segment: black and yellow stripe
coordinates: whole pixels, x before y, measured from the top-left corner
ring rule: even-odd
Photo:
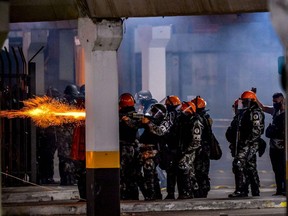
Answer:
[[[90,168],[94,169],[101,168],[120,168],[120,155],[119,151],[86,151],[86,168]]]
[[[119,151],[86,151],[86,166],[87,188],[87,200],[90,200],[87,203],[87,215],[100,216],[120,216],[120,187],[119,183],[120,179],[120,155]],[[102,204],[105,203],[105,205]]]

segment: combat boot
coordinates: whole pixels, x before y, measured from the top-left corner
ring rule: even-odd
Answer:
[[[248,197],[248,194],[244,192],[237,191],[233,192],[233,193],[228,195],[229,198],[246,197]]]
[[[165,200],[174,200],[175,198],[174,192],[172,195],[172,193],[168,193],[168,194],[165,198]]]
[[[190,193],[188,192],[184,192],[179,194],[178,199],[192,199],[193,197],[194,196]]]
[[[252,196],[260,196],[260,192],[259,189],[255,189],[250,192],[252,192]]]
[[[179,194],[178,199],[191,199],[194,197],[191,195],[186,195],[182,194],[184,195],[180,195]]]
[[[154,195],[155,199],[160,200],[162,200],[162,194],[160,193],[161,194],[158,193]]]

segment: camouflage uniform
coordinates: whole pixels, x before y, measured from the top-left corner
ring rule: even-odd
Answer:
[[[202,135],[204,126],[197,117],[193,116],[188,116],[182,115],[179,117],[178,126],[177,124],[179,141],[178,152],[177,182],[178,190],[179,194],[178,199],[186,199],[193,198],[193,190],[198,190],[198,185],[195,176],[194,162],[196,155],[199,151],[201,146]]]
[[[226,138],[229,143],[229,148],[231,152],[231,156],[234,158],[237,153],[236,150],[236,143],[238,142],[236,137],[239,129],[239,123],[241,115],[240,115],[243,110],[239,111],[238,112],[235,116],[234,116],[232,121],[230,125],[227,129],[225,134]],[[249,189],[248,188],[250,183],[249,179],[248,172],[245,172],[246,178],[245,176],[246,181],[245,188],[245,194],[247,194],[249,193]],[[235,177],[235,183],[236,181],[236,175]],[[251,163],[253,161],[252,159]]]
[[[150,121],[145,127],[144,131],[140,138],[139,142],[141,143],[140,149],[139,160],[140,165],[143,169],[143,175],[139,181],[142,192],[146,200],[162,199],[162,197],[159,180],[157,171],[156,167],[158,166],[159,162],[159,151],[163,142],[163,136],[169,129],[169,122],[165,119],[160,122],[154,122]]]
[[[72,185],[75,183],[74,176],[74,166],[73,161],[71,158],[71,151],[73,134],[74,126],[69,124],[67,124],[60,127],[57,127],[57,132],[58,136],[57,137],[58,149],[59,167],[60,181],[60,185]]]
[[[210,153],[210,144],[212,137],[212,126],[210,122],[212,122],[212,121],[209,115],[204,111],[200,112],[202,113],[197,114],[199,119],[199,120],[203,126],[202,135],[201,148],[199,148],[198,152],[196,155],[194,163],[195,169],[195,176],[197,181],[198,187],[198,189],[194,191],[194,197],[199,198],[206,198],[210,189],[210,179],[209,177],[210,161],[209,157]]]
[[[141,171],[140,170],[139,165],[137,165],[137,161],[139,153],[138,146],[136,142],[136,138],[137,132],[141,121],[132,118],[133,112],[135,113],[134,107],[127,107],[120,110],[119,115],[120,119],[119,124],[120,148],[120,164],[121,162],[120,171],[120,195],[122,200],[139,200],[139,193],[137,181]]]
[[[167,190],[168,196],[164,199],[175,199],[175,188],[177,180],[177,175],[178,159],[177,155],[178,149],[178,144],[179,142],[177,134],[177,120],[180,114],[181,113],[175,110],[171,110],[168,114],[168,119],[171,126],[168,133],[165,136],[165,141],[166,145],[163,146],[160,152],[160,168],[166,171],[167,175]]]
[[[71,151],[73,139],[73,133],[75,126],[71,124],[66,124],[59,127],[57,127],[58,139],[58,146],[59,168],[59,172],[61,180],[60,185],[72,185],[76,183],[74,178],[75,168],[73,161],[71,157]],[[64,91],[64,97],[60,99],[63,103],[67,103],[71,106],[77,106],[77,99],[80,95],[78,91],[77,86],[73,84],[68,84],[70,85],[67,85]]]
[[[237,151],[234,158],[233,163],[233,172],[235,176],[236,190],[235,192],[229,195],[229,197],[247,196],[248,184],[252,184],[251,185],[252,196],[259,196],[259,192],[260,182],[257,170],[256,162],[257,158],[256,154],[259,148],[260,137],[263,133],[264,129],[264,115],[262,110],[258,107],[255,102],[251,107],[246,109],[239,113],[238,137],[237,142]]]

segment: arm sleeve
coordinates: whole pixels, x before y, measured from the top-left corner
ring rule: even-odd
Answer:
[[[203,129],[204,127],[199,120],[196,120],[193,124],[191,131],[192,133],[192,138],[191,143],[188,148],[188,152],[189,151],[197,149],[201,146],[202,138]]]
[[[162,136],[166,134],[169,130],[171,126],[172,125],[168,122],[170,121],[165,120],[163,121],[162,121],[160,125],[157,125],[152,122],[149,122],[148,125],[151,132],[159,136]]]
[[[264,116],[261,112],[256,110],[257,111],[252,111],[250,115],[251,120],[253,125],[252,126],[252,130],[248,140],[250,141],[248,142],[253,142],[260,138],[264,131],[264,126],[265,128],[264,121]]]

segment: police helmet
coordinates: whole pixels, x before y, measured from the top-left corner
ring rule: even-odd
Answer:
[[[119,108],[120,110],[126,107],[133,107],[135,105],[135,101],[133,97],[130,93],[124,93],[120,95],[119,100]]]
[[[194,103],[190,101],[186,102],[187,101],[183,101],[181,105],[180,111],[181,110],[183,114],[187,115],[191,115],[195,113],[196,111],[196,107]]]
[[[146,114],[144,114],[150,117],[154,120],[161,121],[165,118],[167,113],[167,109],[166,109],[165,105],[158,103],[151,105],[149,109],[148,109]]]
[[[197,97],[190,101],[194,103],[197,109],[205,109],[207,104],[205,100],[199,96],[195,96]]]
[[[76,85],[72,84],[68,84],[70,85],[67,85],[64,91],[64,94],[67,95],[68,95],[75,98],[79,95],[79,92]]]
[[[47,90],[46,95],[52,98],[60,98],[61,96],[60,92],[58,91],[59,90],[53,87],[49,87]]]
[[[142,104],[143,106],[143,103],[146,103],[144,102],[152,99],[152,95],[150,91],[148,90],[142,90],[138,92],[135,95],[135,99],[136,103]]]

